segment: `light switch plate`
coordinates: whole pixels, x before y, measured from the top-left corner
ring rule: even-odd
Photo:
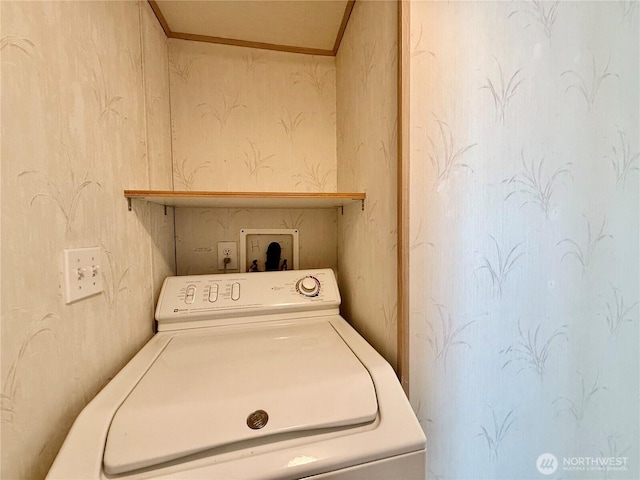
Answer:
[[[101,263],[101,251],[100,247],[88,247],[90,248],[65,249],[63,253],[63,271],[65,290],[65,303],[69,304],[78,300],[84,298],[97,294],[103,291],[103,279]]]

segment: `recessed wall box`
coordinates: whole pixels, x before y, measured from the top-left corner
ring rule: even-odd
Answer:
[[[286,270],[295,270],[299,269],[299,231],[296,229],[240,229],[240,263],[239,268],[241,272],[256,271],[266,271],[265,264],[267,256],[267,250],[272,243],[277,243],[280,247],[280,256],[279,269],[284,269],[283,265],[286,259]]]

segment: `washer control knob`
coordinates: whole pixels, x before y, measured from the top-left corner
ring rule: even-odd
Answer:
[[[312,276],[307,276],[297,281],[296,287],[298,292],[305,296],[310,297],[314,297],[318,295],[320,290],[320,283],[318,279]]]

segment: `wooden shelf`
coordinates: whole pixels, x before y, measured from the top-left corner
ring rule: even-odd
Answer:
[[[144,190],[125,190],[124,195],[127,199],[131,210],[131,201],[135,199],[166,206],[179,207],[224,208],[324,208],[343,207],[354,202],[361,202],[363,211],[366,193],[320,193],[288,192],[221,192],[199,191],[166,191]]]

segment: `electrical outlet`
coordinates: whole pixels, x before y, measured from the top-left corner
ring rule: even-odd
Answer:
[[[90,248],[65,249],[63,253],[63,262],[64,266],[63,270],[65,290],[65,303],[68,304],[80,299],[88,297],[99,293],[103,291],[103,277],[101,267],[101,251],[100,247],[88,247]]]
[[[226,268],[227,271],[234,270],[238,270],[237,255],[237,242],[217,242],[218,250],[218,270],[225,270],[224,258],[228,258],[231,260],[227,263]]]

